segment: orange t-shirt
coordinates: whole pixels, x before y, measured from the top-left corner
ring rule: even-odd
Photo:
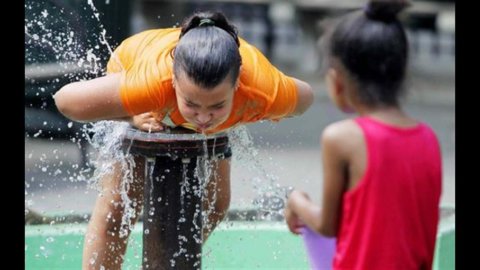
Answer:
[[[178,109],[175,93],[172,83],[173,63],[171,54],[178,41],[181,28],[169,28],[165,29],[148,30],[132,36],[123,41],[114,52],[107,65],[107,73],[113,73],[122,72],[120,88],[121,100],[126,111],[131,115],[152,111],[161,119],[168,115],[174,124],[192,128],[188,122],[183,118]],[[296,106],[297,100],[297,91],[295,81],[290,77],[285,75],[271,64],[260,51],[240,38],[240,53],[242,60],[242,66],[240,72],[240,84],[234,95],[232,110],[227,120],[208,133],[218,132],[242,123],[247,123],[262,120],[278,120],[292,113]]]

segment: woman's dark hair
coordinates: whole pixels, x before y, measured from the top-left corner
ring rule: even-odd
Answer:
[[[408,44],[406,34],[402,25],[396,15],[410,4],[405,0],[371,0],[363,10],[353,12],[342,17],[337,23],[325,36],[326,40],[322,41],[330,66],[332,60],[340,63],[358,86],[360,101],[370,106],[383,105],[398,105],[398,99],[403,90],[403,83],[406,73],[408,54]]]
[[[209,89],[213,88],[223,81],[229,75],[233,86],[239,75],[241,60],[239,49],[239,41],[236,28],[230,24],[224,15],[219,12],[208,12],[197,12],[185,19],[183,23],[179,41],[174,52],[174,72],[176,77],[183,73],[192,79],[194,83],[202,87]]]

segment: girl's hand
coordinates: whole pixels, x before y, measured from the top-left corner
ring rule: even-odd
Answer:
[[[297,214],[296,216],[288,207],[285,210],[285,217],[287,225],[291,233],[296,234],[296,235],[301,234],[301,229],[306,225],[298,218]]]
[[[290,193],[289,197],[289,201],[290,199],[292,200],[296,200],[295,196],[296,197],[303,197],[308,200],[310,201],[310,197],[309,196],[306,192],[298,190],[294,190]]]
[[[132,125],[138,129],[149,132],[158,132],[163,130],[164,129],[163,125],[160,121],[155,118],[152,112],[149,112],[145,113],[133,116],[131,121]]]
[[[284,213],[286,222],[289,229],[293,234],[297,234],[297,235],[301,233],[301,230],[305,225],[300,219],[293,211],[291,207],[292,203],[292,196],[289,196],[288,199]]]

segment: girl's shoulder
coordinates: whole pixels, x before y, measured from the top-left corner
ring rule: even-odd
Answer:
[[[324,136],[328,138],[331,138],[339,140],[347,140],[350,138],[357,136],[363,136],[362,130],[359,126],[354,119],[347,119],[334,122],[326,126],[322,133],[322,137]]]
[[[364,137],[363,132],[361,128],[354,119],[346,119],[329,124],[323,131],[321,137],[321,145],[330,147],[335,150],[342,153],[346,154],[350,153],[359,147],[363,146],[364,142]]]

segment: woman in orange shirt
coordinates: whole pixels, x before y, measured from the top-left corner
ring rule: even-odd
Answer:
[[[185,20],[181,28],[148,30],[135,35],[122,42],[114,52],[107,66],[107,75],[87,81],[75,82],[62,87],[54,96],[57,107],[65,116],[73,120],[87,122],[101,120],[124,119],[130,121],[132,125],[142,130],[161,131],[164,126],[181,126],[207,134],[224,131],[237,125],[264,120],[276,120],[301,114],[306,111],[313,101],[312,89],[307,83],[284,74],[273,66],[256,48],[237,36],[236,28],[228,22],[223,14],[216,12],[201,12],[194,14]],[[98,198],[89,224],[85,241],[83,263],[83,269],[96,269],[101,265],[107,269],[120,269],[126,247],[126,239],[120,239],[118,233],[124,208],[120,206],[121,198],[118,192],[104,192],[104,196]],[[214,211],[208,218],[211,230],[204,232],[206,238],[216,224],[222,220],[228,209],[230,201],[230,157],[215,161],[214,167],[216,171],[214,179],[216,190],[210,192],[218,192]],[[138,201],[136,212],[140,212],[143,189],[142,161],[137,161],[136,180],[127,193],[133,201]],[[121,180],[118,175],[109,181],[102,180],[104,190],[117,191]],[[89,263],[92,256],[96,258],[93,264]],[[114,217],[107,220],[108,214]]]

